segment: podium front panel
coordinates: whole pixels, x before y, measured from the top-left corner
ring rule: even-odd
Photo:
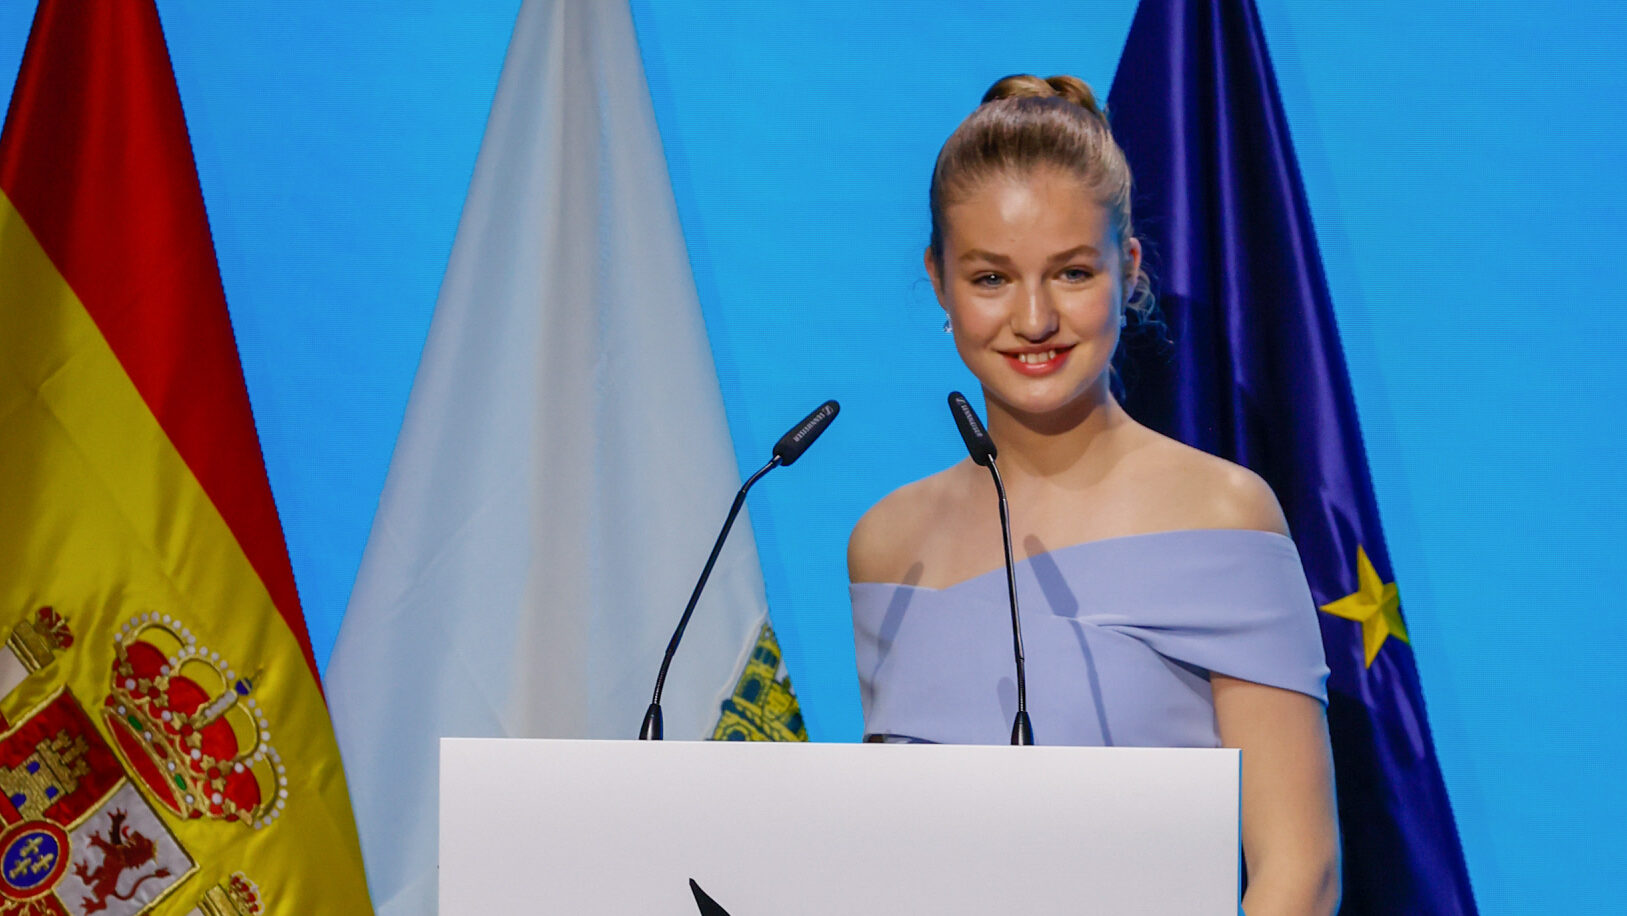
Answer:
[[[441,916],[529,913],[612,914],[699,914],[691,879],[730,916],[790,916],[794,914],[1145,914],[1149,916],[1237,916],[1239,868],[1239,756],[1236,750],[749,743],[444,739],[441,750],[439,899]]]

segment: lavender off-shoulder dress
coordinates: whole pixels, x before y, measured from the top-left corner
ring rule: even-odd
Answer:
[[[1250,530],[1208,529],[1165,532],[1086,542],[1029,557],[1015,567],[1026,653],[1028,706],[1038,744],[1198,747],[1219,746],[1209,675],[1213,672],[1304,693],[1326,703],[1326,667],[1315,610],[1296,548],[1287,536]],[[1001,568],[941,590],[894,583],[855,583],[850,587],[866,734],[893,740],[975,744],[1007,743],[1015,710],[1015,682],[1005,570]]]

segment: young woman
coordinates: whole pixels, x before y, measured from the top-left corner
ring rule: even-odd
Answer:
[[[1325,666],[1312,599],[1280,509],[1269,487],[1252,472],[1154,433],[1131,418],[1110,393],[1110,362],[1128,314],[1151,308],[1131,219],[1129,169],[1088,86],[1073,77],[1013,76],[997,82],[939,153],[931,184],[932,235],[924,261],[960,357],[980,381],[1010,503],[1027,658],[1029,706],[1038,743],[1155,746],[1228,746],[1242,749],[1242,826],[1249,916],[1334,913],[1339,901],[1339,849],[1325,713]],[[850,538],[849,565],[867,740],[1004,743],[1015,709],[1003,551],[993,486],[987,471],[967,460],[891,493],[861,519]]]

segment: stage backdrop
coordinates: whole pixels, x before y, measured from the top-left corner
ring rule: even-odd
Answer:
[[[1615,300],[1627,283],[1627,199],[1619,176],[1627,145],[1618,99],[1627,94],[1627,22],[1612,1],[1547,5],[1379,0],[1334,11],[1313,0],[1259,0],[1339,316],[1383,516],[1439,750],[1484,913],[1615,911],[1624,891],[1617,853],[1627,797],[1613,773],[1627,754],[1620,709],[1627,698],[1627,617],[1619,611],[1627,488],[1623,486],[1626,312]],[[884,492],[960,457],[942,393],[973,384],[954,358],[919,263],[926,236],[925,190],[934,151],[991,80],[1012,71],[1077,73],[1106,94],[1134,0],[1036,3],[1017,18],[1004,6],[833,0],[796,12],[776,4],[632,2],[662,137],[742,469],[755,469],[783,429],[827,396],[843,401],[841,420],[806,458],[753,493],[753,520],[775,622],[815,740],[853,740],[860,730],[842,560],[847,529]],[[318,658],[326,660],[366,540],[518,3],[429,0],[387,13],[362,0],[237,4],[160,0],[257,421]],[[8,99],[34,3],[0,3],[0,99]],[[695,537],[708,538],[726,507],[695,521]]]

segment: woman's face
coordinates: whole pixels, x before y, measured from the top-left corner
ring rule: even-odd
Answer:
[[[1077,179],[1061,171],[1046,169],[1023,175],[991,178],[944,212],[942,273],[929,250],[925,261],[940,302],[949,315],[957,350],[991,399],[1018,414],[1045,415],[1087,399],[1094,401],[1107,398],[1108,364],[1117,344],[1127,288],[1125,280],[1139,268],[1140,248],[1134,239],[1121,248],[1106,211]]]

